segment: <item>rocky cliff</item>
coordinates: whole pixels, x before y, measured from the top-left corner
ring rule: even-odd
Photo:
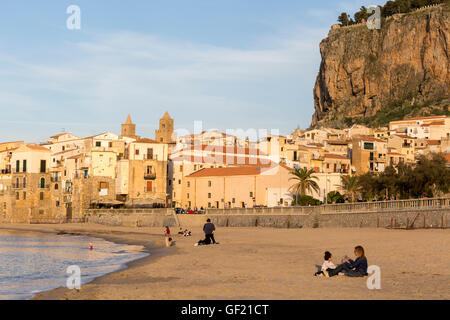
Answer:
[[[365,24],[351,27],[333,27],[328,36],[320,45],[322,60],[314,91],[315,114],[313,115],[312,126],[323,126],[342,127],[357,123],[378,126],[386,125],[389,121],[409,116],[424,115],[448,114],[450,85],[450,4],[441,5],[383,19],[381,30],[369,30]]]

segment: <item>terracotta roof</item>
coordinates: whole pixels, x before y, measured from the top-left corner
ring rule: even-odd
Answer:
[[[428,145],[440,145],[441,143],[441,141],[439,140],[428,140],[426,141]]]
[[[422,124],[421,127],[424,127],[438,125],[445,125],[445,121],[441,121],[437,122],[434,122]]]
[[[325,157],[326,158],[341,159],[350,160],[346,157],[338,154],[325,154],[324,158]]]
[[[82,154],[78,154],[67,158],[68,159],[77,159],[82,157]]]
[[[73,151],[78,150],[76,149],[70,149],[72,150],[67,150],[52,154],[54,155],[58,155]]]
[[[243,167],[238,167],[216,168],[205,168],[198,171],[188,176],[189,177],[198,177],[221,176],[232,176],[249,175],[253,176],[255,175],[259,175],[265,171],[266,171],[274,167],[272,166],[241,166]]]
[[[450,162],[450,153],[446,153],[445,155],[444,153],[445,159],[446,157],[447,162]]]
[[[404,139],[415,139],[417,138],[401,134],[397,134],[393,135],[390,137],[397,136]]]
[[[70,133],[62,133],[49,137],[52,138],[57,138],[67,134],[72,134]]]
[[[329,144],[336,145],[348,145],[349,143],[349,141],[339,140],[327,140],[328,145]]]
[[[130,114],[128,114],[125,124],[133,124],[131,118]]]
[[[378,142],[386,142],[385,140],[379,139],[372,136],[364,135],[359,135],[355,136],[355,137],[361,140],[367,141]]]
[[[252,158],[248,157],[226,156],[222,155],[218,156],[201,156],[186,155],[182,156],[178,156],[170,159],[174,162],[183,162],[198,163],[215,164],[238,165],[266,165],[270,163],[270,159],[263,159],[254,157]]]
[[[446,118],[445,114],[444,116],[433,116],[419,117],[415,117],[407,119],[399,120],[390,122],[392,123],[405,122],[413,120],[420,120],[437,119],[444,119]]]
[[[23,144],[25,142],[23,141],[13,141],[9,142],[6,142],[0,143],[0,145],[8,144],[15,143],[19,143]]]
[[[160,143],[158,142],[155,140],[154,140],[147,138],[141,138],[131,143]]]
[[[51,153],[51,150],[49,149],[36,144],[27,144],[26,147],[28,147],[28,148],[36,151],[47,152]]]

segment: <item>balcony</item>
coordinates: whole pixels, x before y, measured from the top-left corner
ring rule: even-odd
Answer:
[[[51,177],[51,182],[61,182],[61,177]]]
[[[50,185],[48,184],[43,185],[39,184],[38,187],[38,189],[43,190],[48,190],[50,189]]]
[[[26,183],[12,183],[12,188],[15,189],[25,189],[26,187]]]
[[[6,174],[4,175],[8,174],[11,174],[11,169],[2,169],[0,172],[0,174]]]
[[[144,176],[144,180],[155,180],[156,178],[156,173],[146,173]]]

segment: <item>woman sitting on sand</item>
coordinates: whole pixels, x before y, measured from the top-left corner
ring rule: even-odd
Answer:
[[[364,250],[362,246],[356,246],[354,250],[354,255],[358,258],[354,261],[347,256],[343,259],[343,263],[338,266],[334,269],[331,269],[323,271],[326,277],[331,277],[336,275],[342,272],[347,276],[354,277],[362,277],[368,275],[367,272],[368,265]]]

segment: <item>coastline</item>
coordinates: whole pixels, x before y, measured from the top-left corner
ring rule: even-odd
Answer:
[[[448,288],[450,270],[441,267],[450,259],[450,254],[441,250],[449,245],[449,230],[436,229],[416,230],[390,230],[382,228],[330,228],[302,229],[242,228],[219,228],[216,232],[217,245],[194,247],[194,243],[203,237],[201,228],[192,228],[193,237],[187,238],[174,235],[179,230],[171,229],[177,245],[169,248],[164,247],[162,228],[114,227],[90,224],[68,224],[64,225],[0,225],[0,229],[54,233],[62,232],[93,236],[117,243],[140,245],[150,251],[151,255],[128,263],[126,268],[101,276],[82,286],[79,291],[59,288],[37,294],[33,300],[271,300],[275,299],[288,300],[343,300],[352,299],[356,300],[405,299],[417,300],[430,299],[450,299]],[[316,264],[322,264],[324,250],[331,250],[336,264],[343,255],[352,255],[354,245],[363,245],[370,265],[376,265],[381,268],[382,290],[369,290],[366,284],[367,278],[332,277],[313,277]]]
[[[0,231],[4,230],[10,232],[33,234],[54,234],[77,235],[88,236],[98,238],[118,244],[143,246],[143,251],[150,255],[125,263],[123,268],[103,275],[96,278],[86,284],[94,284],[100,281],[104,281],[108,276],[130,269],[153,262],[153,261],[170,253],[165,246],[163,239],[160,235],[153,233],[147,234],[152,238],[147,240],[137,240],[130,237],[130,234],[142,235],[146,232],[135,232],[135,228],[120,228],[129,230],[116,230],[112,231],[108,226],[96,225],[90,225],[90,228],[86,228],[87,224],[57,224],[53,225],[41,224],[30,225],[12,224],[0,225]],[[53,289],[37,293],[30,300],[55,300],[64,299],[65,295],[72,291],[64,287],[59,287]]]

